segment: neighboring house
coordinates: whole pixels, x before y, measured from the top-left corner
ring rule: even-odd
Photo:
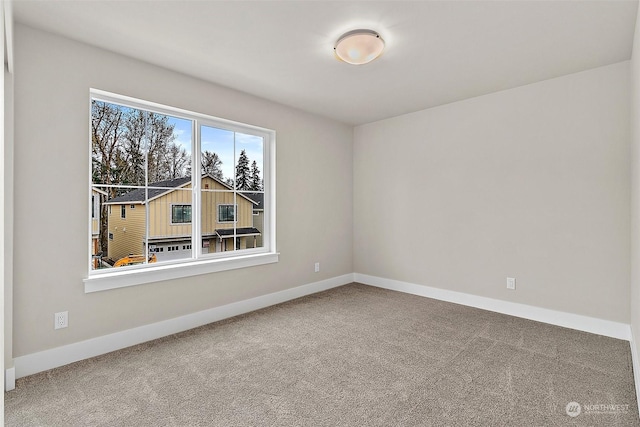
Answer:
[[[255,202],[253,209],[253,227],[259,230],[261,234],[257,238],[257,247],[262,247],[263,244],[262,235],[264,228],[264,193],[242,193],[251,199]]]
[[[107,199],[108,193],[106,192],[92,187],[91,200],[91,218],[92,240],[92,245],[93,269],[98,268],[99,260],[97,256],[100,251],[101,246],[100,243],[100,230],[101,208],[103,201]]]
[[[149,184],[149,189],[138,189],[125,193],[104,203],[109,206],[108,215],[108,257],[114,261],[132,254],[136,255],[145,253],[146,238],[147,202],[148,204],[148,231],[149,255],[155,254],[158,262],[191,257],[192,251],[192,240],[191,177],[185,177]],[[231,187],[209,175],[203,175],[201,185],[202,193],[202,252],[208,253],[259,247],[258,240],[262,232],[253,226],[253,209],[256,202],[240,193],[234,193]],[[237,206],[237,222],[234,223],[234,214]],[[236,237],[234,242],[234,224]]]

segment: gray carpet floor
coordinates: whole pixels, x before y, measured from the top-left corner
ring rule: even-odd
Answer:
[[[5,421],[8,426],[489,426],[639,426],[630,350],[628,342],[467,307],[357,284],[352,284],[310,296],[18,380],[16,389],[5,394]],[[581,413],[575,417],[567,416],[566,405],[573,401],[580,403]]]

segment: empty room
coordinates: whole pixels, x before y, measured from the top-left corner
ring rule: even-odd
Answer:
[[[351,1],[5,0],[0,2],[4,58],[0,196],[0,276],[3,282],[4,422],[13,426],[640,426],[637,388],[640,383],[640,41],[638,0],[550,1]]]

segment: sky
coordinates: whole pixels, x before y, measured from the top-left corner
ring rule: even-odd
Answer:
[[[260,170],[261,176],[263,176],[263,141],[261,137],[239,133],[207,126],[201,126],[201,151],[207,151],[214,152],[218,155],[222,162],[222,169],[225,179],[234,177],[235,171],[236,158],[240,155],[240,151],[244,149],[249,159],[250,164],[255,160]],[[190,156],[192,152],[191,142],[192,136],[191,121],[169,116],[169,123],[174,126],[175,143],[181,146]],[[236,145],[234,157],[234,137]]]

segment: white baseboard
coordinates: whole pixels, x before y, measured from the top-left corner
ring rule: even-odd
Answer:
[[[11,367],[13,368],[6,369],[5,372],[5,391],[10,391],[15,389],[15,379],[16,381],[15,367]]]
[[[15,379],[155,339],[294,299],[354,282],[464,305],[606,336],[631,341],[633,364],[636,386],[640,386],[640,363],[633,339],[630,325],[569,313],[447,290],[356,273],[340,276],[210,309],[163,321],[51,349],[14,358],[14,367],[5,371],[5,391],[15,388]]]
[[[624,340],[631,341],[631,329],[629,324],[621,323],[585,316],[500,300],[410,283],[356,273],[354,273],[354,280],[359,283],[421,296],[454,303],[473,307],[541,322],[596,334]]]
[[[631,340],[630,340],[632,360],[632,364],[636,394],[638,408],[640,408],[640,361],[638,356],[637,345],[638,342],[632,326],[631,327]]]
[[[353,282],[353,273],[340,276],[277,292],[253,298],[159,322],[47,350],[14,358],[15,371],[12,378],[19,378],[78,361],[124,348],[228,318],[340,286]]]

